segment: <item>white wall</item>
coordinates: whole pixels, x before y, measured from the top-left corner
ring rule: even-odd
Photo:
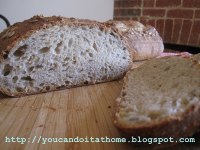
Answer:
[[[4,15],[11,23],[12,24],[16,22],[22,21],[29,18],[33,16],[33,15],[42,14],[45,16],[59,15],[67,17],[83,18],[88,19],[92,19],[100,21],[105,21],[113,18],[113,10],[114,0],[0,0],[0,14]],[[6,27],[4,22],[0,19],[0,31],[2,31],[2,29]]]

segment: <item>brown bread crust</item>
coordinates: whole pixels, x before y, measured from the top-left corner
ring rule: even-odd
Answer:
[[[126,42],[129,49],[132,53],[133,61],[144,60],[156,57],[160,55],[163,52],[164,48],[163,42],[161,37],[159,35],[155,28],[149,25],[145,26],[139,22],[132,20],[124,21],[120,21],[110,20],[106,23],[109,25],[115,27],[118,32],[122,35],[124,41]]]

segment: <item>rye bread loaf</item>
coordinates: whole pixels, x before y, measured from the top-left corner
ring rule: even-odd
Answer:
[[[111,27],[105,25],[105,24],[94,21],[60,17],[53,16],[53,17],[34,16],[33,18],[14,24],[0,34],[0,91],[5,94],[11,96],[19,96],[44,92],[66,88],[103,82],[114,80],[122,77],[129,69],[131,67],[132,61],[131,55],[127,47],[126,42],[124,42],[120,34]]]
[[[114,125],[119,128],[122,133],[128,137],[134,136],[147,137],[168,137],[179,138],[191,136],[199,130],[200,124],[200,64],[193,60],[192,57],[185,57],[174,56],[170,57],[164,57],[151,60],[139,67],[128,72],[125,77],[124,85],[119,98],[117,98],[117,107],[114,121]],[[197,55],[193,57],[197,58]]]
[[[147,25],[146,26],[137,21],[132,20],[126,21],[122,21],[110,20],[106,23],[109,25],[115,27],[117,31],[121,34],[124,40],[125,41],[126,41],[129,48],[132,53],[133,57],[133,61],[144,60],[156,57],[160,55],[163,52],[164,48],[163,41],[159,34],[154,27]]]

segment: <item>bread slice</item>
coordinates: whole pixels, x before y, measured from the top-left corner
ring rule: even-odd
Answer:
[[[191,136],[199,130],[200,124],[200,64],[188,57],[171,56],[173,57],[166,57],[150,60],[138,68],[131,70],[125,77],[125,82],[120,96],[117,100],[117,110],[116,110],[114,123],[126,136],[156,137],[171,137],[175,138]]]
[[[128,71],[131,66],[132,62],[131,56],[125,43],[119,34],[110,27],[108,27],[101,23],[95,21],[74,19],[75,18],[52,17],[34,16],[34,17],[23,22],[15,24],[4,31],[0,35],[0,90],[1,92],[10,96],[20,96],[29,94],[33,94],[66,88],[97,83],[114,80],[122,77]]]
[[[123,21],[110,20],[106,23],[116,28],[117,31],[122,35],[124,39],[127,43],[129,47],[129,48],[132,52],[133,57],[133,61],[144,60],[156,57],[160,55],[163,52],[164,48],[163,42],[161,36],[160,38],[159,34],[154,27],[148,25],[146,26],[142,24],[139,22],[133,20]]]
[[[173,56],[190,57],[191,55],[191,54],[187,52],[174,52],[176,53],[168,52],[164,52],[162,53],[158,56],[155,58],[159,58]],[[137,68],[147,62],[149,61],[147,60],[142,60],[140,61],[133,61],[133,63],[131,69],[133,69]],[[199,58],[200,55],[195,55],[194,54],[194,59],[198,57],[196,56],[198,56],[199,59],[200,57]]]

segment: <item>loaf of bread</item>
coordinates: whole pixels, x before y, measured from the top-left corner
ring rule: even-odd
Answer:
[[[115,27],[117,31],[121,34],[124,40],[125,41],[126,41],[129,48],[132,53],[133,57],[133,61],[144,60],[156,57],[160,55],[163,52],[164,48],[163,42],[161,36],[160,38],[159,34],[154,27],[147,25],[146,26],[137,21],[132,20],[124,21],[109,20],[107,23],[109,25]]]
[[[164,47],[161,39],[157,31],[152,26],[145,26],[138,22],[134,21],[110,21],[102,23],[96,21],[59,17],[54,16],[52,17],[34,16],[34,17],[23,22],[14,24],[0,34],[0,90],[1,92],[10,96],[19,96],[44,92],[66,88],[97,83],[114,80],[122,77],[129,69],[132,63],[131,61],[143,60],[155,57],[162,53]]]
[[[52,17],[34,16],[33,18],[14,24],[0,34],[0,91],[5,94],[11,96],[19,96],[44,92],[66,88],[97,83],[114,80],[122,77],[129,69],[131,67],[132,61],[131,55],[127,47],[120,34],[116,32],[113,28],[101,23],[95,21],[74,19],[75,18]]]
[[[193,61],[193,57],[197,59],[200,55],[195,55],[197,56],[185,57],[174,56],[159,58],[151,60],[139,67],[130,71],[126,74],[123,88],[120,96],[117,100],[116,113],[114,123],[127,137],[133,136],[150,137],[171,137],[176,138],[192,136],[195,132],[199,131],[200,123],[200,65],[197,61]]]

